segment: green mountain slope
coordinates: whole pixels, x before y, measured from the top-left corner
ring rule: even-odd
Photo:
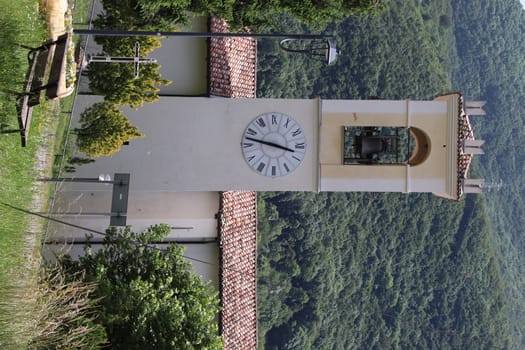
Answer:
[[[265,335],[266,349],[356,349],[423,348],[446,349],[509,348],[508,325],[501,279],[491,241],[489,226],[481,197],[470,197],[464,205],[437,200],[429,196],[420,196],[326,193],[321,194],[287,193],[267,193],[261,196],[260,255],[259,309],[261,333]]]
[[[525,140],[523,107],[525,100],[525,12],[518,1],[500,1],[461,0],[452,2],[454,9],[454,19],[457,50],[461,63],[453,75],[453,84],[469,98],[486,100],[487,104],[485,108],[488,113],[487,117],[475,118],[474,122],[478,137],[486,140],[486,154],[480,158],[476,169],[481,177],[485,178],[491,186],[487,194],[487,203],[494,232],[494,244],[498,247],[499,255],[505,277],[505,288],[510,304],[513,336],[520,348],[525,348],[525,239],[523,231],[525,224],[525,203],[523,199],[525,192],[525,183],[522,175],[525,165],[522,149]]]
[[[268,349],[383,349],[391,348],[488,349],[521,348],[522,303],[523,264],[519,255],[521,244],[519,228],[523,204],[518,197],[523,193],[521,185],[506,183],[498,191],[492,190],[487,195],[469,196],[459,203],[451,203],[426,195],[334,193],[264,193],[260,195],[259,216],[259,307],[260,347]],[[327,31],[337,35],[342,53],[335,66],[325,67],[304,56],[291,56],[277,50],[275,42],[262,42],[259,49],[258,89],[260,96],[287,97],[362,98],[377,96],[385,98],[431,98],[437,94],[455,89],[466,92],[467,97],[481,98],[487,87],[480,85],[489,60],[475,43],[475,32],[482,30],[487,39],[492,33],[481,25],[473,29],[455,4],[449,1],[398,1],[389,1],[388,10],[376,17],[348,19],[341,24],[328,26]],[[485,155],[486,161],[475,165],[475,170],[486,177],[486,167],[493,167],[505,161]],[[495,174],[518,170],[523,163],[519,155],[509,157],[509,168],[500,167]],[[522,121],[512,121],[502,114],[495,124],[510,123],[512,133],[523,134]],[[307,29],[283,17],[281,30],[288,33]],[[490,14],[504,22],[509,6],[498,4]],[[500,128],[484,121],[480,133],[486,140],[489,128],[497,136]],[[498,96],[516,96],[500,83],[497,90]],[[501,203],[508,195],[513,192],[512,209]],[[477,54],[476,62],[465,68],[466,57],[473,57]],[[467,38],[457,34],[466,28],[473,31]],[[487,110],[491,116],[497,108],[492,101]],[[493,41],[512,40],[499,34]],[[491,147],[499,147],[496,142],[490,141]],[[506,71],[507,76],[514,77],[514,72]],[[475,2],[464,0],[466,7]]]

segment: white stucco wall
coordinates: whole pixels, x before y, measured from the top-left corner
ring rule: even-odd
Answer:
[[[272,190],[316,191],[318,187],[318,100],[249,99],[163,97],[158,101],[144,106],[136,110],[124,109],[125,113],[146,137],[133,140],[129,146],[123,146],[121,151],[109,157],[100,157],[93,163],[79,166],[74,176],[79,177],[96,177],[100,174],[131,173],[131,192],[187,191]],[[250,122],[260,114],[277,111],[290,115],[300,123],[306,135],[307,151],[302,164],[292,173],[286,176],[274,178],[260,175],[250,168],[243,157],[241,144],[244,131]],[[80,111],[99,99],[89,96],[84,96],[78,105]],[[82,190],[86,185],[71,185],[70,190]]]
[[[148,57],[157,59],[161,67],[159,71],[163,78],[171,81],[171,84],[160,87],[159,95],[202,95],[208,93],[208,83],[207,79],[208,67],[207,38],[194,38],[178,36],[162,38],[162,46],[151,53]],[[207,17],[194,17],[189,26],[177,28],[176,31],[183,32],[208,32]]]

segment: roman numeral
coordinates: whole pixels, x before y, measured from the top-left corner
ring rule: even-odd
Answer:
[[[292,157],[292,158],[298,161],[301,161],[301,159],[295,156],[295,155],[293,156]]]
[[[256,123],[261,127],[265,127],[266,125],[266,124],[263,118],[258,118],[260,119],[257,119]]]
[[[277,119],[276,115],[272,115],[271,120],[272,125],[278,124],[277,123]]]
[[[251,147],[255,144],[246,142],[244,144],[243,142],[243,147],[246,148],[247,148]]]
[[[284,128],[288,128],[290,120],[290,118],[287,118],[286,122],[284,126],[286,127]]]
[[[271,172],[272,176],[275,176],[276,174],[276,166],[272,166]]]
[[[246,132],[247,134],[252,135],[257,135],[257,131],[254,130],[250,128],[248,128]]]
[[[266,165],[264,162],[262,162],[260,163],[259,164],[257,168],[257,171],[262,172]]]
[[[290,172],[290,170],[287,164],[288,163],[283,163],[283,166],[287,172]]]
[[[295,145],[295,149],[304,149],[305,147],[305,143],[303,142],[301,143],[296,143]]]
[[[300,135],[302,133],[301,128],[300,130],[299,128],[295,130],[292,134],[294,137]]]
[[[251,162],[255,157],[255,155],[253,155],[247,158],[248,163],[249,162]]]

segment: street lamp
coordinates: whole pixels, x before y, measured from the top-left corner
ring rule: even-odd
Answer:
[[[279,44],[280,48],[288,52],[292,52],[309,54],[312,56],[318,56],[324,58],[324,62],[329,65],[333,64],[335,61],[339,52],[336,47],[335,41],[332,37],[328,37],[321,46],[319,43],[312,41],[309,47],[305,48],[293,48],[289,46],[292,42],[300,40],[301,39],[289,38],[283,39]]]
[[[293,52],[306,53],[315,56],[325,56],[325,64],[333,64],[338,54],[334,37],[332,35],[316,34],[266,34],[244,33],[232,33],[202,32],[162,32],[129,30],[131,31],[111,30],[81,29],[74,29],[72,34],[85,35],[112,36],[140,36],[171,37],[175,36],[199,38],[235,38],[239,37],[254,38],[272,38],[281,39],[280,46],[284,51]],[[312,40],[312,45],[308,48],[296,50],[283,46],[293,40]],[[317,47],[313,46],[313,42],[323,40],[325,45]]]

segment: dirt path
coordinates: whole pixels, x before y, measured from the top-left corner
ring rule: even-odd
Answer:
[[[51,175],[52,159],[53,155],[54,135],[49,123],[44,123],[44,129],[42,132],[42,142],[36,153],[36,161],[34,167],[37,178],[47,177]],[[55,39],[60,35],[65,33],[65,20],[64,16],[68,8],[68,4],[67,0],[43,0],[42,5],[46,10],[48,22],[48,30],[50,38]],[[40,242],[36,240],[44,230],[44,221],[35,216],[29,216],[28,235],[26,235],[27,245],[27,249],[33,251]],[[47,192],[42,189],[40,183],[35,183],[34,193],[32,203],[30,210],[37,212],[44,211],[47,203]],[[52,114],[59,113],[60,104],[59,100],[47,102],[49,109],[47,113]],[[30,266],[38,265],[41,261],[29,261]],[[26,256],[32,258],[35,254],[27,254]],[[51,116],[52,119],[57,116]]]

